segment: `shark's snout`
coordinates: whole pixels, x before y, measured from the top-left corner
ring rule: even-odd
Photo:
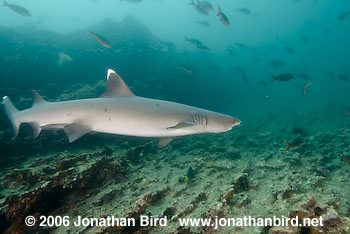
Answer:
[[[234,127],[240,125],[241,121],[241,120],[235,118],[234,117],[232,121],[233,125],[232,127]]]

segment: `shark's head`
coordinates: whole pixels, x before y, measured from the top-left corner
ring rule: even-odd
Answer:
[[[207,130],[212,133],[216,133],[225,132],[230,130],[234,127],[238,125],[240,125],[241,121],[240,120],[230,116],[221,114],[219,115],[212,116],[208,118]]]

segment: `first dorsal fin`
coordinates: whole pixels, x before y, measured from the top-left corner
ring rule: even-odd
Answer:
[[[135,96],[131,91],[124,81],[122,79],[114,70],[110,69],[108,69],[107,80],[107,88],[105,92],[100,96],[103,97],[118,97],[122,96],[126,97],[131,96]]]
[[[32,90],[33,98],[33,106],[44,103],[48,102],[46,101],[34,90]]]

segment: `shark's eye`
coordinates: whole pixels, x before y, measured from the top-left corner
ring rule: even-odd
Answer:
[[[233,118],[232,121],[232,123],[236,124],[240,124],[242,122],[240,120]]]

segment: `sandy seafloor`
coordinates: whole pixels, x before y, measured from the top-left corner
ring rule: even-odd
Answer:
[[[121,137],[102,134],[91,134],[68,146],[67,140],[62,132],[44,131],[37,140],[31,140],[30,129],[25,127],[16,141],[5,138],[9,148],[24,150],[28,148],[24,157],[19,154],[13,158],[6,158],[7,164],[1,172],[0,208],[2,213],[1,222],[11,226],[7,233],[248,233],[349,233],[350,223],[350,158],[350,118],[339,113],[331,113],[327,116],[314,110],[313,115],[302,113],[288,116],[277,112],[252,118],[252,113],[240,118],[245,120],[241,125],[226,133],[202,135],[177,138],[164,149],[157,149],[155,140]],[[105,217],[109,215],[138,218],[142,214],[157,217],[168,216],[168,227],[115,227],[111,228],[95,227],[62,227],[52,228],[24,227],[23,219],[28,215],[68,215],[72,221],[79,215],[86,217]],[[324,227],[264,227],[224,227],[216,230],[211,227],[197,227],[181,228],[176,220],[182,217],[227,217],[242,217],[246,215],[261,217],[283,216],[290,217],[324,217]],[[285,153],[284,139],[291,141],[298,137],[303,139],[303,144]],[[185,176],[190,166],[194,169],[194,177],[186,184]],[[11,129],[1,133],[3,139],[11,134]]]

